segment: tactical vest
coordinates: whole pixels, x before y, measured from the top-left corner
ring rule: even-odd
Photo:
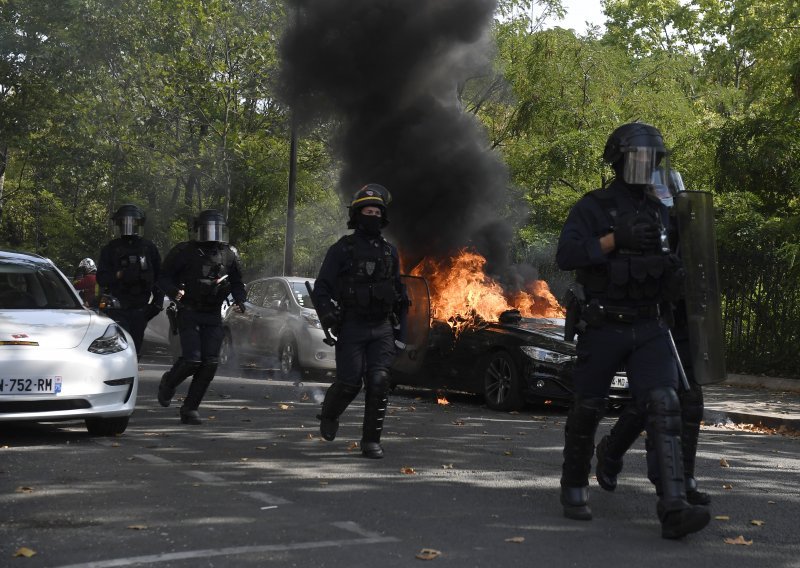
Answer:
[[[180,276],[184,279],[185,303],[201,308],[217,308],[230,292],[231,286],[228,276],[228,269],[235,260],[234,254],[227,245],[219,246],[204,247],[195,242],[191,242],[183,254],[191,255],[186,269]]]
[[[591,298],[598,298],[613,303],[642,305],[659,303],[663,301],[675,301],[680,294],[682,273],[682,264],[675,254],[663,251],[659,245],[652,250],[642,251],[628,251],[616,249],[609,254],[607,263],[588,267],[577,270],[576,278],[584,287],[586,295]],[[594,190],[587,194],[599,206],[602,216],[595,219],[599,226],[608,226],[613,230],[619,216],[625,213],[610,189]],[[666,234],[660,212],[655,206],[647,206],[639,214],[658,224],[662,231]]]
[[[345,312],[352,311],[362,317],[373,320],[385,318],[392,312],[396,299],[396,291],[394,285],[395,262],[391,245],[382,238],[377,241],[377,246],[366,239],[348,235],[342,238],[346,257],[345,268],[340,276],[339,298]]]
[[[155,281],[154,268],[150,260],[146,243],[140,238],[121,238],[116,240],[112,252],[112,256],[115,272],[122,271],[122,277],[115,287],[115,293],[124,297],[142,297],[150,294]]]

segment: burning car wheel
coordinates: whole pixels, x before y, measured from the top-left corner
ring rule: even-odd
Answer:
[[[484,375],[484,395],[487,405],[492,409],[505,411],[516,410],[522,407],[524,400],[522,394],[522,387],[518,370],[511,356],[504,351],[498,351],[491,354]]]

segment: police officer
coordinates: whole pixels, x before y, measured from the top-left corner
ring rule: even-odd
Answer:
[[[384,186],[372,183],[364,186],[356,192],[350,205],[348,226],[354,233],[344,236],[328,249],[314,287],[314,302],[323,327],[334,331],[337,336],[336,351],[336,378],[326,393],[319,418],[321,436],[331,442],[336,436],[340,416],[358,394],[365,382],[365,407],[361,445],[362,455],[369,458],[382,458],[384,454],[380,441],[388,401],[389,371],[398,349],[394,340],[402,340],[402,331],[395,335],[395,323],[400,321],[407,306],[405,291],[400,279],[399,256],[396,248],[381,236],[381,229],[388,224],[386,208],[391,196]]]
[[[182,354],[169,370],[162,375],[157,397],[161,406],[168,408],[178,386],[189,376],[193,377],[180,411],[181,423],[194,425],[201,424],[198,408],[216,372],[219,362],[219,354],[224,335],[221,310],[223,301],[232,293],[237,310],[244,312],[245,289],[242,279],[238,249],[228,244],[226,220],[217,210],[204,210],[195,218],[193,228],[196,239],[178,244],[167,254],[158,284],[178,306],[178,327]]]
[[[682,297],[671,312],[673,320],[672,331],[677,350],[690,388],[681,387],[678,392],[681,408],[681,440],[687,501],[694,505],[709,505],[711,501],[710,494],[698,490],[695,474],[696,455],[701,422],[704,410],[703,388],[696,382],[690,351],[686,302]],[[596,448],[596,475],[599,485],[607,491],[615,491],[617,478],[623,467],[623,457],[645,428],[646,415],[641,405],[633,402],[627,405],[610,432],[601,439]],[[662,171],[654,175],[653,194],[673,211],[674,193],[684,190],[680,175],[673,171],[666,177]],[[657,466],[652,460],[648,465],[648,476],[659,492],[659,474]],[[677,248],[677,232],[673,230],[670,234],[673,249]],[[665,181],[667,177],[674,178],[676,187],[670,189],[671,184]]]
[[[596,430],[607,406],[609,388],[616,371],[625,366],[633,396],[645,413],[645,427],[650,441],[648,452],[659,473],[660,494],[657,509],[664,538],[679,538],[702,529],[710,520],[709,509],[687,503],[680,438],[680,405],[677,393],[678,369],[670,347],[669,329],[661,317],[659,304],[667,300],[674,300],[680,292],[680,262],[670,250],[667,232],[670,217],[667,208],[647,191],[654,171],[666,154],[662,136],[655,127],[641,123],[628,123],[617,128],[608,139],[602,158],[612,166],[616,176],[609,187],[589,192],[572,207],[560,235],[556,258],[560,269],[576,271],[576,279],[583,286],[584,296],[576,350],[577,359],[573,374],[575,397],[567,418],[561,482],[561,500],[564,515],[570,519],[590,520],[592,516],[588,503],[588,480]]]
[[[161,258],[157,248],[153,243],[141,235],[146,219],[145,213],[135,204],[124,204],[119,207],[112,218],[118,236],[101,249],[96,278],[98,284],[116,300],[112,307],[106,308],[107,314],[131,334],[137,353],[140,354],[145,329],[149,320],[160,311],[163,301],[163,294],[156,285],[161,266]]]

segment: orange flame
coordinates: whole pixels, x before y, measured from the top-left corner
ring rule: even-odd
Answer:
[[[525,289],[512,293],[505,292],[498,282],[485,274],[484,267],[486,260],[481,254],[463,248],[454,258],[443,260],[425,259],[412,270],[412,275],[421,276],[427,280],[430,289],[432,314],[433,318],[447,321],[458,334],[464,327],[478,324],[484,321],[497,321],[501,313],[508,310],[517,309],[522,317],[564,317],[565,311],[552,294],[546,282],[541,280],[531,282]]]

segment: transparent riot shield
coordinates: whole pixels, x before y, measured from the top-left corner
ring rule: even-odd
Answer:
[[[404,374],[412,374],[417,372],[422,363],[427,346],[430,327],[430,297],[427,283],[424,278],[404,275],[401,278],[406,287],[410,302],[406,325],[406,348],[399,353],[393,365],[393,369]]]
[[[709,192],[685,191],[676,195],[674,201],[677,218],[680,246],[679,252],[686,272],[685,283],[685,296],[691,357],[691,364],[696,382],[701,385],[722,382],[726,377],[720,289],[718,272],[712,196]]]

